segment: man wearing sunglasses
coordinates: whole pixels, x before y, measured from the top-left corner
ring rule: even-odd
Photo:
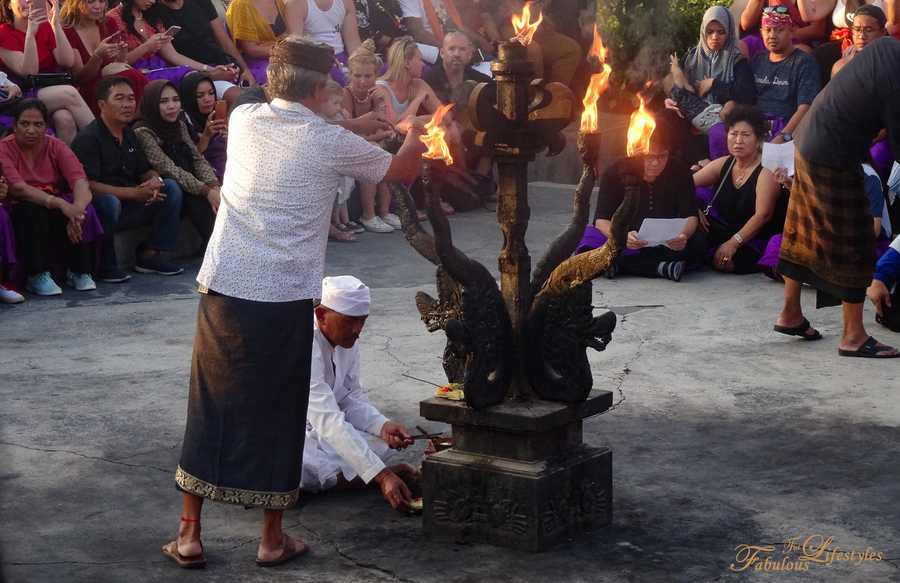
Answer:
[[[783,143],[792,140],[793,132],[800,123],[820,88],[820,81],[818,67],[813,57],[795,47],[792,40],[793,22],[786,6],[774,6],[765,8],[762,20],[761,33],[767,52],[755,54],[751,63],[753,69],[757,92],[757,106],[772,122],[771,143]]]

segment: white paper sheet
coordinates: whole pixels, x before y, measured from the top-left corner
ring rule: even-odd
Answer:
[[[475,70],[489,77],[493,77],[493,74],[490,68],[491,63],[486,61],[486,62],[477,63],[472,66]]]
[[[647,242],[649,246],[656,246],[664,244],[678,236],[683,230],[687,221],[686,218],[663,219],[645,218],[642,223],[638,234],[638,238]]]
[[[794,142],[792,141],[781,144],[764,143],[762,153],[762,165],[774,173],[779,168],[783,168],[787,169],[789,177],[794,175],[794,157],[795,149]]]

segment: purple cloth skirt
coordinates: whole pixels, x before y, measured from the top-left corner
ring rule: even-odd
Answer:
[[[180,86],[181,79],[188,73],[192,71],[191,67],[181,66],[171,66],[163,59],[156,54],[150,57],[136,61],[132,67],[142,72],[146,77],[150,81],[163,79],[172,83],[177,87]]]
[[[873,144],[869,151],[872,161],[872,165],[884,182],[889,176],[895,159],[889,143],[887,139],[883,139]]]
[[[592,225],[586,225],[582,238],[575,251],[575,255],[580,254],[600,247],[607,242],[607,237],[598,229]],[[639,250],[625,249],[621,254],[628,255],[635,255],[639,253]]]
[[[778,234],[770,239],[763,254],[757,264],[764,267],[776,268],[778,264],[782,235]],[[876,262],[890,247],[891,241],[886,239],[881,238],[876,242],[875,253],[875,258]]]
[[[265,85],[267,82],[267,71],[266,71],[269,60],[268,58],[245,58],[245,61],[254,78],[259,85]]]

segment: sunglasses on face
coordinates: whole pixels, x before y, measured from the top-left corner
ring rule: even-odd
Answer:
[[[787,6],[780,5],[776,6],[768,6],[764,8],[763,13],[766,14],[788,14],[789,10]]]

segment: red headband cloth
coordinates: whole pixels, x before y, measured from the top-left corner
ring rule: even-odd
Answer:
[[[789,28],[793,26],[793,21],[790,14],[773,11],[767,11],[763,13],[761,24],[764,27],[774,28],[781,27],[787,27]]]

